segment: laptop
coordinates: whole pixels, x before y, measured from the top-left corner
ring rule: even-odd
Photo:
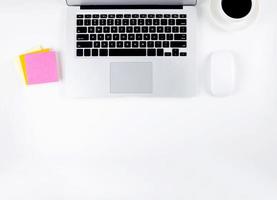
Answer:
[[[74,97],[105,97],[128,96],[157,97],[190,97],[196,95],[196,69],[195,62],[196,28],[197,19],[196,14],[196,7],[197,0],[66,0],[67,8],[64,69],[63,73],[64,89],[66,95]]]

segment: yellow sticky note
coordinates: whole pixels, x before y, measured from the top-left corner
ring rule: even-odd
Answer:
[[[49,49],[42,49],[40,46],[39,48],[33,49],[29,51],[28,51],[23,54],[19,56],[18,62],[21,66],[22,71],[24,76],[25,83],[27,86],[28,82],[26,69],[25,56],[26,55],[30,54],[43,53],[48,52],[51,50]]]

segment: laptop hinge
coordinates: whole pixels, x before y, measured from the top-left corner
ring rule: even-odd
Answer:
[[[183,5],[83,5],[79,7],[84,10],[91,9],[183,9]]]

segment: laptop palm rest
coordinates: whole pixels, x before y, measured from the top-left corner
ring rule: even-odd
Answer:
[[[140,62],[118,62],[114,63],[110,63],[110,93],[121,94],[127,93],[132,94],[149,94],[153,92],[153,67],[151,62],[144,63]]]

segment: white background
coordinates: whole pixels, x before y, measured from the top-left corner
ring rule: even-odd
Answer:
[[[14,63],[15,56],[38,45],[52,48],[60,52],[60,57],[63,58],[62,45],[66,6],[64,0],[1,0],[0,11],[0,150],[0,200],[84,199],[147,199],[234,200],[273,200],[277,200],[277,69],[276,32],[277,4],[275,0],[260,0],[261,8],[259,17],[253,25],[244,30],[235,32],[225,32],[217,28],[209,18],[209,8],[207,0],[199,0],[198,9],[199,22],[198,49],[198,65],[200,77],[199,94],[196,98],[178,99],[119,98],[111,99],[66,99],[60,95],[61,83],[57,83],[25,87],[20,72]],[[238,87],[234,96],[226,98],[216,98],[209,96],[204,79],[210,52],[223,49],[231,50],[235,53],[238,70]]]

